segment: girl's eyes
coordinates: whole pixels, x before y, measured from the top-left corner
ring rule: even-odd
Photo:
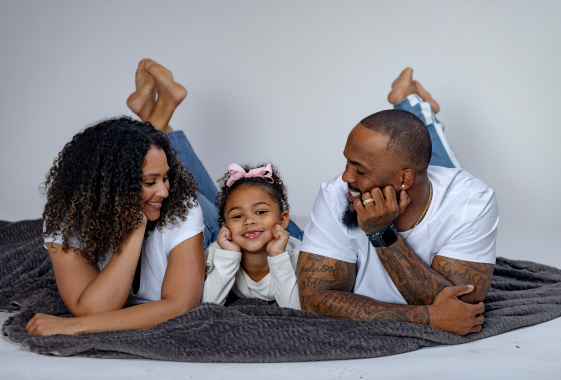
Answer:
[[[265,210],[259,210],[255,213],[258,215],[263,215],[269,211]],[[232,215],[231,219],[238,219],[242,218],[242,215],[238,214],[233,216]]]

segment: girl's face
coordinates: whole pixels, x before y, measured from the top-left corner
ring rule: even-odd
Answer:
[[[142,168],[142,177],[141,181],[143,198],[142,205],[142,211],[149,221],[156,221],[160,216],[160,211],[163,199],[167,198],[169,194],[169,190],[170,186],[167,175],[169,168],[166,155],[162,149],[152,146],[145,157],[144,165]]]
[[[244,252],[260,252],[264,250],[269,242],[273,239],[272,230],[278,223],[284,228],[288,227],[289,220],[289,215],[286,211],[281,213],[279,206],[266,191],[259,187],[246,186],[242,186],[230,194],[225,206],[225,221],[226,227],[230,230],[233,242],[237,244]]]

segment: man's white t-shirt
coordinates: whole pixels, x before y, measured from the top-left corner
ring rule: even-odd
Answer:
[[[141,250],[141,268],[140,285],[137,293],[133,294],[132,287],[127,301],[127,305],[134,305],[152,301],[161,300],[161,290],[164,277],[168,262],[168,256],[172,249],[184,241],[204,231],[204,222],[201,208],[197,205],[189,210],[185,222],[177,218],[175,225],[167,224],[161,231],[156,228],[149,234]],[[113,250],[111,246],[106,254],[104,259],[96,264],[97,268],[101,271],[106,266],[113,254]],[[53,237],[48,237],[44,239],[45,243],[52,242],[62,244],[62,235],[57,235]],[[69,244],[71,246],[80,249],[81,245],[80,241],[75,238],[71,238]]]
[[[480,180],[475,178],[463,169],[429,166],[428,175],[433,187],[433,198],[425,217],[411,232],[407,241],[417,255],[429,266],[436,255],[473,262],[495,264],[496,237],[499,218],[497,201],[493,190]],[[380,301],[397,304],[407,304],[391,279],[363,230],[359,228],[349,230],[341,223],[341,215],[348,206],[348,187],[340,175],[322,184],[311,213],[311,219],[306,228],[300,250],[356,264],[357,274],[353,292]],[[410,231],[399,232],[404,239]]]

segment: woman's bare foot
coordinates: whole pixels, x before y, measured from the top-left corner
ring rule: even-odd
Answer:
[[[187,90],[181,85],[175,82],[173,75],[169,70],[154,61],[146,63],[146,68],[154,80],[158,97],[153,110],[148,120],[158,129],[166,133],[172,130],[168,124],[176,108],[184,99],[187,95]]]
[[[154,79],[146,69],[147,62],[154,62],[149,59],[142,59],[139,63],[135,76],[136,91],[131,94],[127,100],[127,105],[141,120],[146,121],[151,115],[156,103],[156,85]]]
[[[437,102],[432,97],[429,92],[425,90],[423,86],[417,81],[412,79],[413,72],[413,68],[405,68],[400,74],[396,80],[392,84],[392,89],[388,96],[388,101],[392,104],[396,104],[411,94],[418,94],[423,100],[431,105],[431,108],[435,114],[439,112],[440,108]]]
[[[425,90],[423,86],[416,80],[413,81],[413,82],[417,90],[417,92],[422,99],[430,104],[432,109],[435,114],[437,114],[440,110],[439,104],[434,100],[429,92]]]

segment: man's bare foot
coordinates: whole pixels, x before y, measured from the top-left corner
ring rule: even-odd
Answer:
[[[435,114],[437,114],[440,110],[439,104],[434,100],[429,92],[425,90],[423,86],[416,80],[413,81],[413,82],[417,90],[417,92],[422,99],[430,104],[432,109]]]
[[[127,100],[127,105],[141,120],[146,121],[150,116],[156,104],[156,88],[155,81],[146,68],[147,62],[154,62],[149,59],[142,59],[139,63],[135,76],[136,91],[131,94]]]
[[[187,95],[187,90],[181,85],[175,82],[173,75],[169,70],[154,61],[147,63],[146,68],[154,79],[158,97],[153,111],[148,120],[158,129],[166,133],[172,130],[168,124],[176,108],[184,99]]]
[[[412,78],[413,72],[413,68],[405,68],[400,74],[396,80],[392,84],[392,89],[388,96],[388,101],[392,104],[397,104],[408,96],[412,94],[418,94],[417,89],[414,84]]]
[[[396,104],[411,94],[417,94],[426,102],[430,104],[432,109],[435,114],[439,112],[440,108],[437,102],[432,97],[429,92],[425,90],[423,86],[417,81],[412,79],[413,72],[413,68],[405,68],[400,74],[396,80],[392,84],[392,89],[388,96],[388,101],[392,104]]]

